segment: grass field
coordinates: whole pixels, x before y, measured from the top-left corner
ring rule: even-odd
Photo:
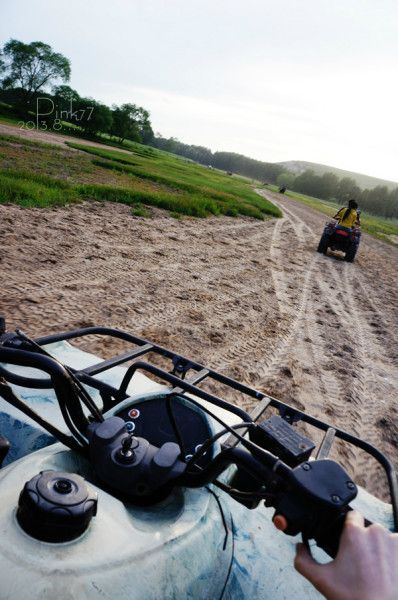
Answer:
[[[361,229],[374,237],[396,246],[398,245],[398,219],[388,219],[368,214],[363,210],[361,213]],[[285,195],[325,214],[332,217],[342,205],[335,202],[322,200],[292,191],[287,191]],[[275,192],[278,192],[278,186],[268,185],[267,188]]]
[[[68,146],[54,145],[4,134],[0,139],[0,203],[10,202],[32,207],[45,207],[92,199],[125,203],[133,207],[132,212],[135,216],[148,216],[148,212],[142,205],[153,206],[170,211],[174,216],[181,215],[204,217],[211,215],[248,216],[260,219],[280,215],[279,209],[265,199],[258,196],[242,178],[229,176],[146,146],[130,143],[130,151],[126,152],[68,142]]]
[[[15,117],[12,116],[0,115],[0,123],[8,124],[17,126],[20,120]]]

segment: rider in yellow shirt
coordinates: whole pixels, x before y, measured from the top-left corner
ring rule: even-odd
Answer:
[[[344,227],[351,229],[355,225],[360,225],[359,215],[357,211],[358,205],[356,201],[352,199],[348,204],[348,208],[343,208],[339,210],[333,218],[338,220],[338,225]]]

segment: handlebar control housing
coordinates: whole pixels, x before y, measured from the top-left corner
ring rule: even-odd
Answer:
[[[113,489],[121,492],[138,501],[152,499],[157,502],[161,493],[161,489],[184,472],[186,467],[186,463],[180,460],[180,449],[177,443],[166,442],[159,448],[151,444],[145,438],[135,437],[128,433],[125,422],[122,418],[113,416],[100,423],[91,423],[88,428],[89,446],[90,457],[97,475],[102,481]]]
[[[346,514],[350,509],[349,504],[356,496],[358,492],[357,487],[342,467],[332,460],[327,459],[303,463],[291,471],[287,489],[279,495],[279,499],[271,504],[276,508],[274,516],[281,515],[285,518],[286,526],[283,532],[292,536],[302,533],[305,539],[313,539],[332,557],[336,555],[339,541]]]

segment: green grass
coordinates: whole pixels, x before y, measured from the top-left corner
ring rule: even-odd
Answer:
[[[223,172],[207,168],[169,153],[127,140],[120,144],[112,140],[107,136],[100,136],[109,148],[100,148],[77,143],[72,139],[65,144],[71,148],[86,152],[95,157],[91,162],[94,167],[112,172],[112,183],[117,173],[124,177],[123,188],[127,177],[130,181],[126,189],[141,188],[141,197],[138,201],[163,208],[175,213],[203,217],[211,215],[224,215],[235,217],[240,215],[261,219],[281,216],[279,209],[271,203],[254,192],[249,181],[241,177],[227,175]],[[52,146],[43,142],[37,142],[14,136],[0,136],[0,140],[16,142],[24,146],[33,146],[44,148]],[[48,172],[53,176],[56,171],[55,161],[47,156]],[[64,176],[67,169],[64,162],[60,167]],[[108,192],[96,190],[95,195],[102,194],[106,196]],[[146,186],[150,188],[142,196],[142,187]],[[126,197],[119,188],[117,197]],[[43,161],[36,167],[43,170]],[[103,181],[107,177],[103,175],[98,180]],[[23,164],[23,169],[27,170],[29,165]],[[128,152],[117,151],[121,147]],[[74,165],[74,178],[76,178],[76,169]],[[85,167],[88,172],[86,161]]]
[[[374,237],[382,240],[392,245],[398,245],[393,236],[398,236],[398,220],[378,217],[362,211],[361,214],[361,229]],[[325,201],[292,191],[287,191],[285,195],[306,205],[332,218],[342,205],[332,201]],[[268,185],[267,188],[275,192],[279,191],[277,186]]]
[[[222,214],[232,216],[244,215],[260,219],[270,216],[280,217],[280,210],[265,199],[256,194],[246,182],[240,178],[233,178],[222,173],[207,169],[194,163],[189,163],[180,159],[154,149],[148,154],[142,151],[137,143],[131,149],[131,154],[79,144],[67,142],[68,146],[88,153],[98,158],[93,159],[93,164],[102,168],[129,175],[133,178],[145,180],[164,187],[174,193],[176,200],[176,206],[181,204],[182,197],[188,214],[192,214],[193,208],[189,209],[189,205],[196,204],[202,207],[201,213],[214,214]]]
[[[139,216],[143,205],[153,206],[166,210],[174,215],[185,215],[196,217],[227,215],[234,217],[241,215],[262,219],[281,214],[278,208],[254,192],[249,184],[240,178],[234,178],[156,149],[150,148],[131,142],[129,151],[121,152],[113,148],[103,148],[69,142],[65,145],[55,145],[11,135],[0,135],[0,203],[11,202],[26,206],[37,206],[42,207],[60,205],[81,200],[90,200],[118,202],[132,206]]]
[[[132,216],[145,218],[149,218],[152,216],[151,215],[147,209],[143,206],[139,204],[138,205],[131,209],[131,212]]]
[[[10,171],[0,173],[0,203],[13,203],[25,207],[36,207],[43,208],[51,206],[58,206],[72,202],[76,202],[79,198],[74,188],[65,184],[59,180],[52,180],[48,177],[27,173]]]
[[[9,171],[0,173],[0,203],[14,203],[24,207],[36,207],[43,208],[63,205],[81,200],[91,200],[117,202],[129,205],[136,205],[147,204],[178,213],[198,217],[204,217],[210,214],[218,214],[216,206],[201,198],[195,199],[186,196],[176,197],[172,194],[140,191],[121,187],[96,184],[70,184],[50,177],[27,172],[17,172]]]
[[[162,192],[148,192],[125,188],[120,188],[113,186],[94,184],[85,184],[77,186],[77,190],[81,198],[124,203],[125,204],[133,204],[137,203],[150,205],[167,210],[197,217],[205,217],[211,214],[219,214],[216,205],[201,197],[196,198],[189,195],[182,195],[178,196],[174,194]]]
[[[13,125],[17,126],[20,122],[21,124],[21,119],[19,119],[15,117],[3,115],[0,115],[0,123],[8,124],[9,125]]]

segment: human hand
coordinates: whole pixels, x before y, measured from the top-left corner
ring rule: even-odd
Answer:
[[[374,524],[365,528],[364,519],[358,512],[348,511],[340,541],[338,553],[335,560],[323,565],[316,562],[308,552],[303,544],[298,544],[294,566],[298,572],[308,579],[315,587],[321,593],[329,600],[398,600],[398,534],[393,534],[379,524]]]

